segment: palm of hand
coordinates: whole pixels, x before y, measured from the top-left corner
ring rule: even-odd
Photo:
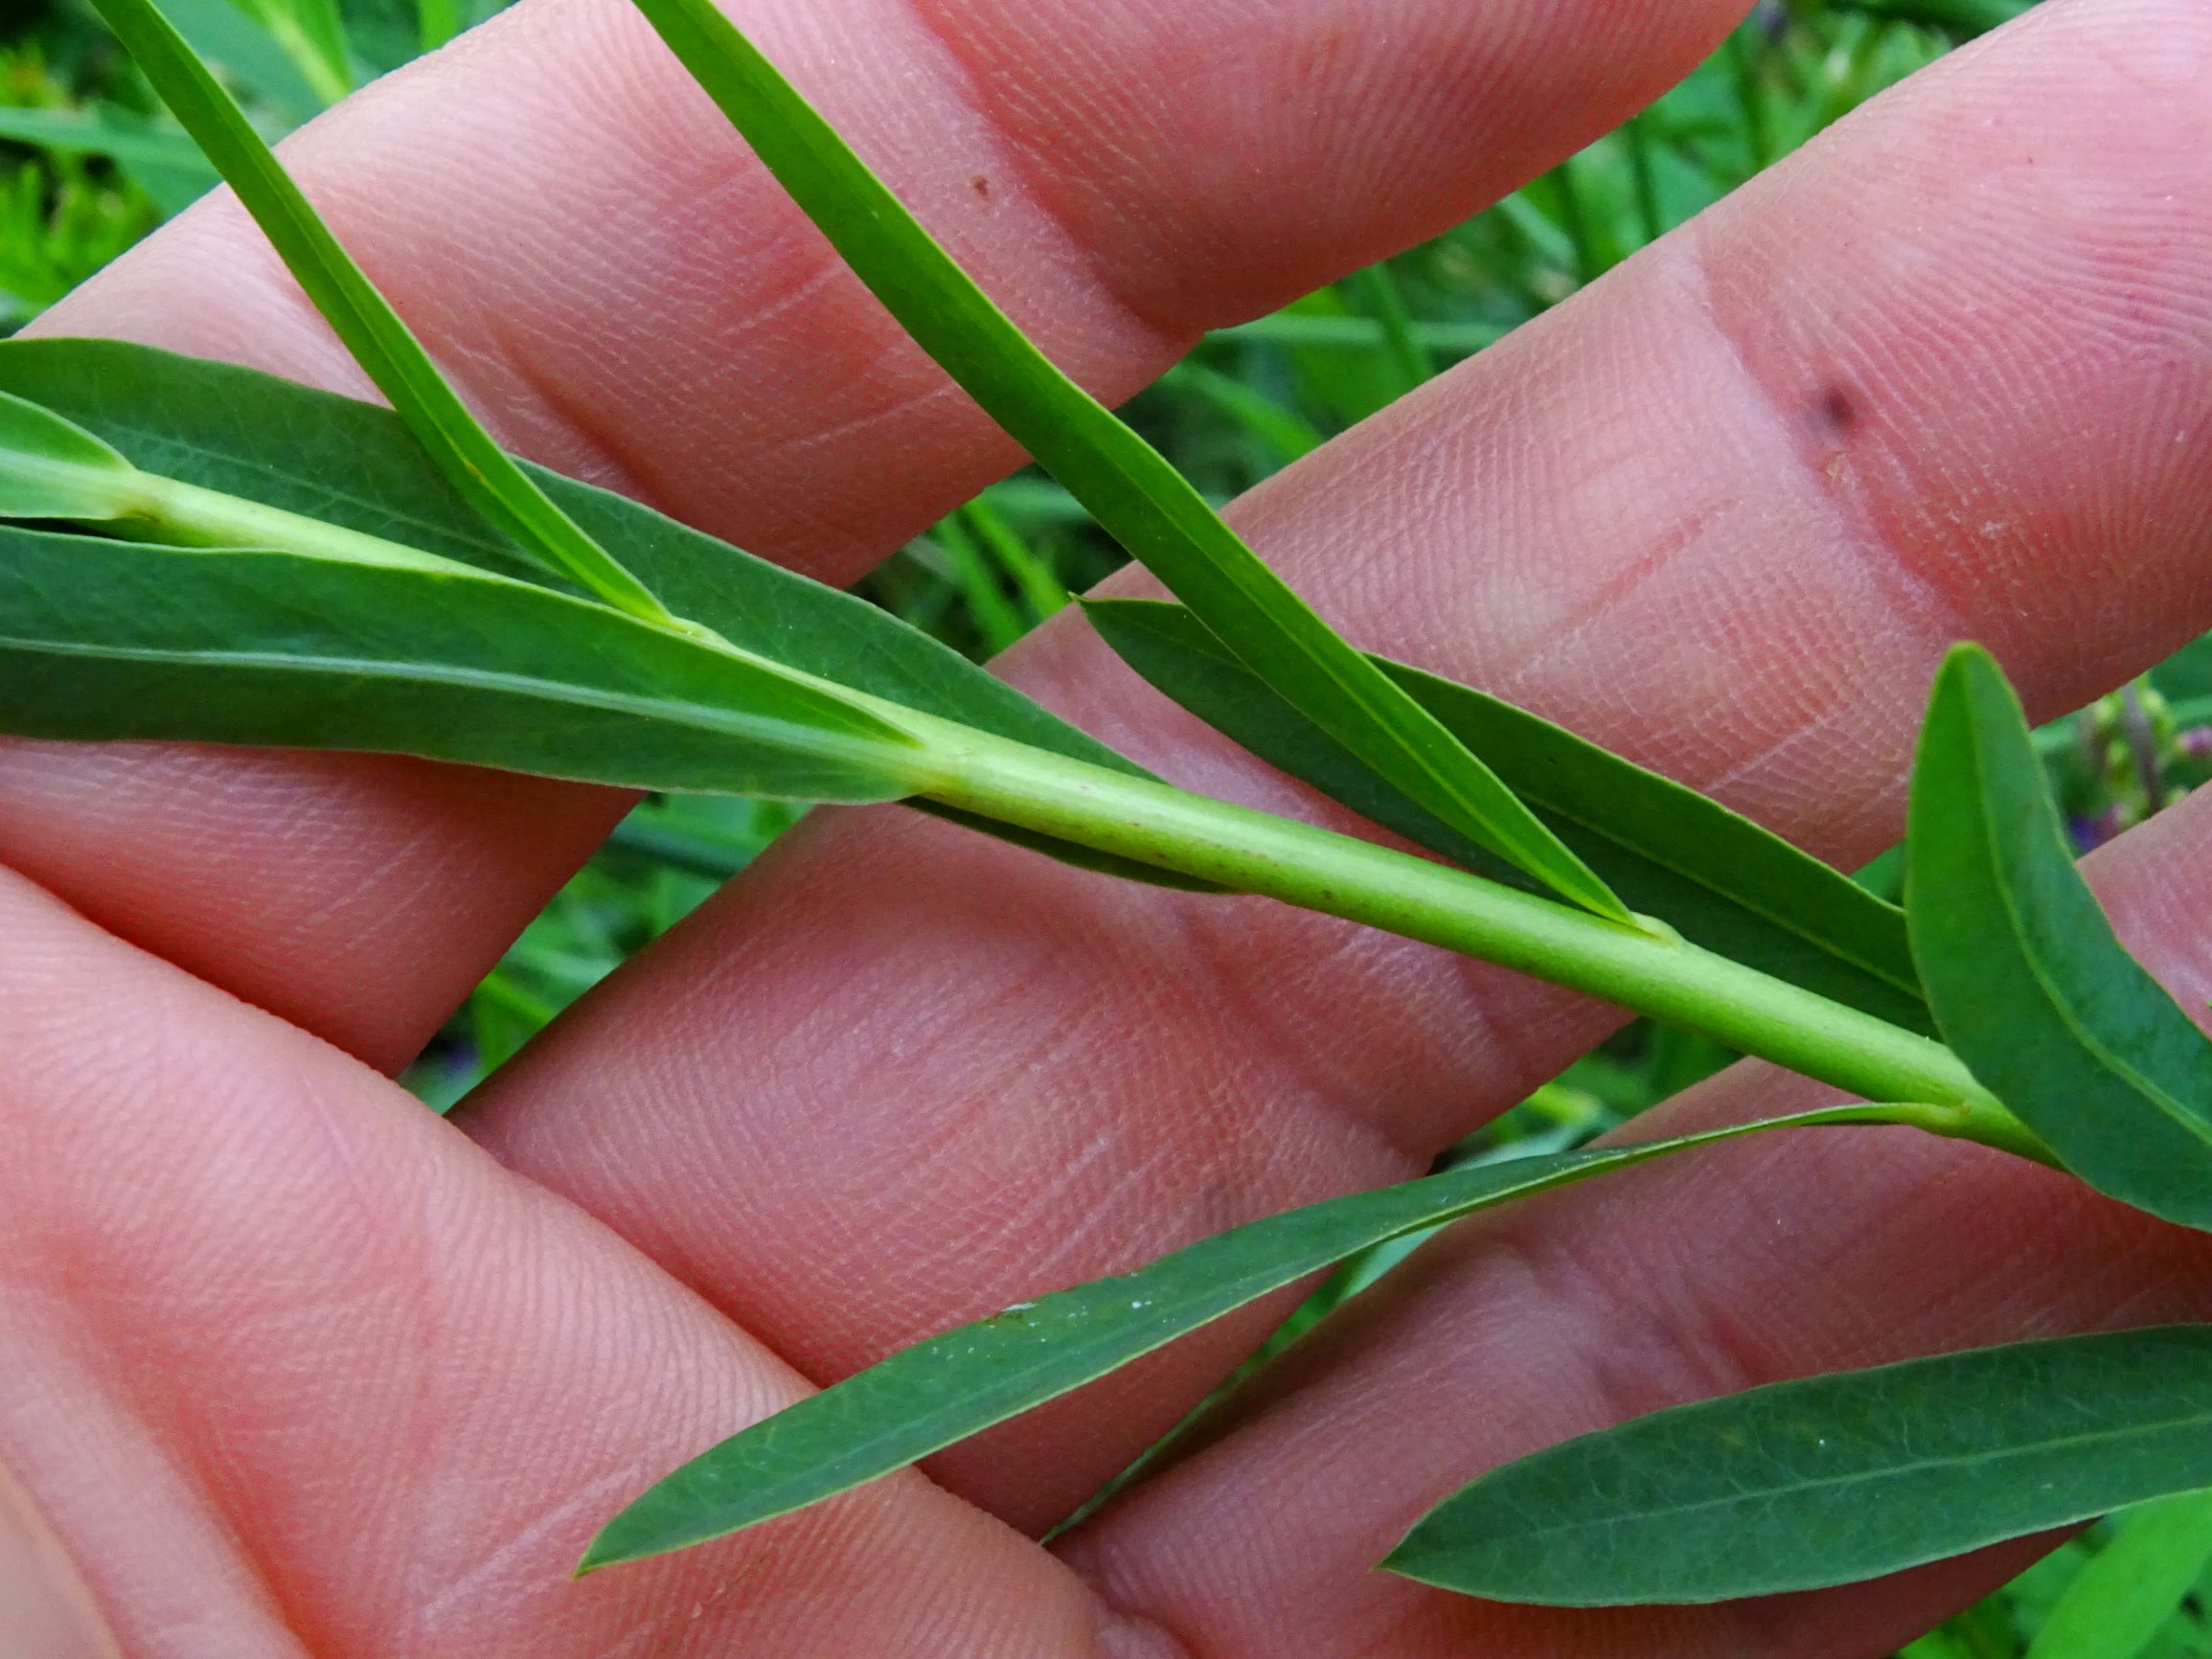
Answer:
[[[1407,1522],[1474,1469],[1627,1413],[1728,1385],[2039,1330],[2204,1311],[2190,1243],[1974,1149],[1856,1135],[1753,1145],[1463,1228],[1306,1349],[1191,1458],[1046,1552],[1030,1540],[1184,1412],[1281,1311],[1262,1308],[914,1473],[720,1546],[569,1584],[581,1544],[634,1490],[713,1439],[924,1332],[1276,1208],[1406,1174],[1607,1030],[1608,1012],[1496,972],[1271,906],[1124,888],[886,810],[824,816],[586,1004],[448,1126],[385,1082],[622,808],[602,791],[349,758],[13,745],[0,755],[2,1105],[14,1149],[0,1178],[0,1449],[126,1653],[990,1655],[1876,1654],[2017,1564],[2018,1552],[1760,1608],[1561,1615],[1452,1600],[1369,1570]],[[2099,692],[2197,631],[2212,536],[2212,20],[2184,0],[2063,0],[1950,62],[1575,303],[1243,503],[1242,527],[1362,643],[1481,682],[1699,784],[1842,862],[1888,839],[1926,672],[1949,638],[1983,638],[2046,710]],[[749,19],[1035,333],[1094,385],[1126,394],[1205,325],[1256,310],[1462,216],[1654,95],[1729,22],[1727,6],[1327,1],[1263,8],[826,1]],[[1007,459],[849,283],[621,5],[544,0],[354,102],[288,153],[362,256],[517,445],[626,487],[817,575],[848,577]],[[233,210],[205,207],[52,314],[51,331],[116,332],[353,386]],[[1015,653],[1023,685],[1154,766],[1222,794],[1298,799],[1144,693],[1073,625]],[[2197,925],[2212,811],[2187,804],[2100,861],[2106,898],[2140,953],[2199,1005],[2212,977]],[[1804,1087],[1743,1069],[1666,1109],[1686,1125]]]

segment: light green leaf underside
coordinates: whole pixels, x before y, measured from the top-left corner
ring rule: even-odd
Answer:
[[[351,259],[229,95],[152,0],[93,0],[171,111],[237,193],[294,276],[359,364],[391,401],[440,469],[473,506],[511,534],[530,557],[631,614],[666,623],[668,615],[654,596],[572,521],[500,450],[443,376],[412,333]]]
[[[1279,1215],[1200,1241],[1135,1272],[1059,1291],[917,1345],[725,1441],[656,1485],[609,1524],[585,1556],[587,1570],[683,1548],[762,1523],[874,1480],[1100,1377],[1214,1320],[1377,1244],[1518,1198],[1693,1148],[1767,1129],[1851,1121],[1852,1107],[1672,1141],[1474,1167]]]
[[[1378,657],[1375,662],[1471,748],[1486,756],[1503,782],[1547,819],[1555,832],[1636,910],[1658,917],[1700,945],[1894,1023],[1929,1033],[1932,1020],[1919,993],[1902,913],[1830,867],[1712,800],[1482,692]],[[1257,755],[1378,823],[1495,879],[1514,879],[1495,858],[1436,819],[1267,689],[1183,606],[1152,601],[1086,601],[1086,614],[1110,646],[1157,689]]]
[[[2126,952],[2073,862],[2019,704],[1994,660],[1976,647],[1953,650],[1938,675],[1914,773],[1909,819],[1907,909],[1913,949],[1941,1034],[1982,1083],[2042,1138],[2070,1170],[2107,1193],[2176,1222],[2212,1228],[2212,1045],[2162,987]]]
[[[11,733],[64,739],[167,739],[397,752],[609,784],[856,802],[893,800],[909,793],[917,745],[901,731],[783,672],[589,602],[458,565],[443,571],[235,551],[196,552],[0,526],[0,726]]]
[[[429,463],[392,412],[236,367],[105,340],[21,340],[0,343],[0,391],[55,410],[148,471],[511,576],[536,580],[537,569],[477,515]],[[817,677],[1060,754],[1142,776],[1138,768],[949,648],[874,605],[762,560],[629,500],[523,463],[541,489],[683,614],[708,625],[736,647]]]
[[[2025,1659],[2136,1659],[2179,1610],[2212,1562],[2212,1493],[2195,1492],[2147,1506],[2124,1518],[2108,1543],[2080,1571],[2042,1622]]]
[[[1254,555],[1165,459],[1052,364],[992,302],[710,0],[636,0],[641,10],[790,193],[914,338],[1114,534],[1270,685],[1438,817],[1581,905],[1626,921],[1626,908],[1486,767],[1398,687],[1336,635]]]
[[[125,511],[120,492],[136,474],[128,460],[90,433],[27,400],[0,393],[0,518],[37,519],[109,519]]]
[[[1510,1602],[1571,1605],[1703,1602],[1855,1582],[2101,1514],[2132,1503],[2212,1485],[2212,1328],[2186,1327],[2022,1344],[1782,1384],[1649,1416],[1520,1459],[1466,1488],[1426,1515],[1384,1564],[1395,1572],[1451,1590]]]

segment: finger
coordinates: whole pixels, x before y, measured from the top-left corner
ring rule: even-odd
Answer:
[[[1016,459],[857,285],[625,0],[539,0],[366,92],[291,142],[285,154],[336,227],[508,442],[556,466],[632,491],[762,553],[834,580],[849,580]],[[1253,313],[1465,216],[1615,122],[1691,67],[1743,1],[1459,5],[1456,0],[1130,0],[1112,9],[978,0],[745,0],[740,16],[1038,340],[1106,397],[1123,398],[1174,360],[1200,329]],[[15,748],[0,756],[0,856],[141,943],[387,1066],[407,1059],[622,808],[603,792],[449,778],[420,767],[285,762]],[[361,382],[228,196],[208,201],[42,320],[44,331],[116,333],[356,390]],[[119,782],[140,804],[123,834],[110,811]]]
[[[39,1659],[121,1659],[121,1652],[74,1567],[17,1484],[0,1468],[0,1604],[8,1607],[15,1653]]]
[[[2057,1172],[1899,1129],[1775,1136],[1546,1199],[1454,1231],[1296,1352],[1195,1458],[1148,1487],[1072,1545],[1073,1557],[1117,1599],[1225,1659],[1282,1651],[1268,1637],[1288,1626],[1309,1634],[1300,1655],[1513,1653],[1516,1655],[1804,1655],[1889,1651],[2016,1572],[2038,1550],[2013,1547],[1873,1585],[1717,1609],[1582,1613],[1509,1608],[1429,1591],[1371,1570],[1420,1514],[1485,1467],[1644,1411],[1780,1379],[2011,1340],[2212,1316],[2212,1239],[2121,1208]],[[2089,861],[2102,898],[2130,945],[2201,1020],[2212,989],[2212,792],[2194,796]],[[1672,1134],[1819,1103],[1833,1092],[1746,1064],[1638,1121],[1636,1136]]]
[[[570,1582],[571,1570],[599,1524],[704,1435],[787,1403],[803,1390],[789,1371],[587,1217],[499,1170],[460,1136],[355,1062],[108,938],[12,876],[0,876],[0,1041],[11,1057],[0,1097],[12,1154],[0,1177],[0,1453],[81,1574],[123,1651],[179,1659],[622,1653],[872,1659],[1083,1659],[1147,1648],[1045,1554],[915,1476],[727,1547]],[[0,1648],[27,1630],[11,1600]]]
[[[2170,66],[2212,54],[2212,18],[2186,3],[2053,7],[1867,115],[1709,219],[1239,510],[1260,544],[1361,642],[1488,686],[1698,784],[1846,863],[1894,836],[1911,735],[1930,671],[1950,640],[1975,635],[1997,647],[2037,705],[2053,711],[2159,657],[2204,624],[2212,489],[2212,163],[2201,99]],[[506,1160],[581,1199],[822,1381],[921,1335],[1259,1215],[1419,1170],[1435,1150],[1555,1072],[1617,1016],[1507,975],[1255,900],[1197,898],[1111,884],[890,813],[835,817],[786,847],[494,1081],[472,1125]],[[940,1478],[1026,1525],[1049,1525],[1173,1422],[1266,1325],[1265,1308],[932,1465]],[[1297,797],[1132,688],[1086,634],[1063,625],[1016,657],[1017,678],[1176,778],[1269,805]]]

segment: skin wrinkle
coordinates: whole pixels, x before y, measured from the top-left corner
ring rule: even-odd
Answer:
[[[1817,395],[1811,423],[1806,417],[1803,395],[1786,391],[1756,368],[1744,341],[1715,301],[1711,261],[1727,254],[1708,241],[1694,223],[1679,244],[1696,301],[1688,310],[1708,328],[1745,387],[1763,405],[1772,431],[1782,439],[1781,450],[1797,458],[1802,495],[1836,525],[1838,542],[1856,557],[1889,577],[1904,590],[1890,599],[1896,622],[1921,624],[1919,645],[1943,644],[1971,636],[1957,602],[1915,569],[1892,538],[1886,519],[1866,498],[1852,470],[1852,436],[1867,422],[1869,395],[1837,379]],[[1831,399],[1847,398],[1852,411],[1847,421],[1838,419]]]
[[[1059,235],[1061,244],[1104,294],[1126,314],[1128,320],[1175,356],[1189,350],[1202,329],[1152,315],[1121,288],[1109,245],[1083,236],[1060,205],[1051,187],[1051,171],[1002,127],[985,92],[988,76],[965,49],[967,32],[945,27],[934,0],[902,0],[908,13],[947,67],[942,80],[995,142],[996,160],[987,167],[976,158],[970,179],[984,181],[978,195],[994,200],[1006,177],[1018,178],[1025,195],[1038,207]]]

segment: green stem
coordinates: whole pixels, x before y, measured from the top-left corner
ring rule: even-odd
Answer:
[[[1352,283],[1362,308],[1380,326],[1387,352],[1398,373],[1404,391],[1416,390],[1436,375],[1436,362],[1416,331],[1415,321],[1394,272],[1385,264],[1377,264],[1357,274]]]
[[[1665,235],[1667,226],[1659,193],[1653,142],[1648,115],[1638,114],[1621,129],[1623,142],[1627,147],[1643,240],[1648,245]]]
[[[1613,262],[1599,246],[1581,192],[1580,179],[1572,157],[1560,163],[1552,176],[1562,225],[1573,247],[1577,282],[1584,286],[1595,281]]]
[[[1749,171],[1755,175],[1775,160],[1765,92],[1760,80],[1760,59],[1763,55],[1756,44],[1757,23],[1742,25],[1729,38],[1727,49],[1739,107],[1744,119]]]
[[[1858,1108],[1865,1122],[1903,1123],[2050,1162],[2050,1156],[1942,1044],[1687,943],[1662,922],[1640,917],[1632,927],[1409,853],[1051,753],[855,691],[780,664],[771,667],[872,712],[917,740],[913,752],[895,757],[911,793],[987,819],[1239,893],[1264,896],[1450,949],[1633,1009],[1873,1101],[1926,1103]],[[152,539],[204,545],[262,548],[390,566],[478,573],[454,561],[268,506],[143,472],[125,473],[115,503],[125,515],[99,528]],[[709,635],[701,644],[760,661]]]
[[[1357,921],[1543,979],[1659,1018],[1873,1101],[1928,1102],[1926,1106],[1883,1108],[1885,1123],[1906,1110],[1922,1127],[2048,1159],[2028,1134],[1944,1045],[1689,943],[1654,920],[1635,929],[1414,855],[1039,751],[914,712],[884,707],[880,712],[924,740],[923,794],[966,811],[1224,887]]]

